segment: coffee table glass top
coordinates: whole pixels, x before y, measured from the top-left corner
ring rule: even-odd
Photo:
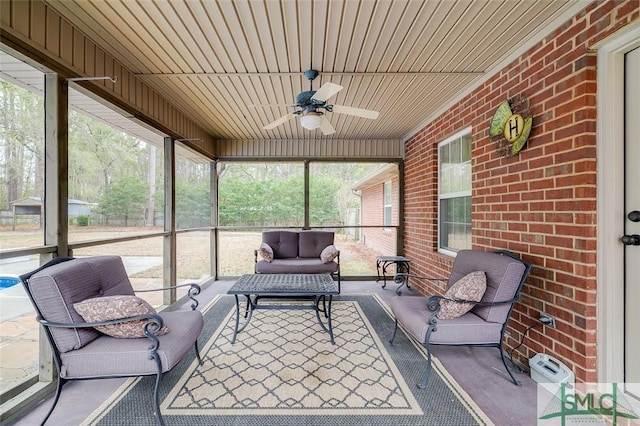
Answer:
[[[303,295],[335,295],[339,294],[337,283],[333,279],[330,274],[247,274],[239,278],[233,286],[229,289],[228,294],[252,294],[257,295],[264,294]]]

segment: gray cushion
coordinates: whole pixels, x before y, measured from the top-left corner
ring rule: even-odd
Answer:
[[[31,292],[35,302],[45,319],[52,322],[73,323],[84,323],[83,318],[73,309],[73,304],[90,298],[120,294],[133,296],[134,292],[129,281],[121,259],[116,256],[101,256],[96,258],[76,259],[61,263],[45,269],[33,275],[29,281]],[[61,353],[80,348],[102,335],[94,329],[73,329],[51,328],[51,333]]]
[[[132,286],[122,260],[121,256],[98,256],[79,259],[80,261],[91,265],[95,273],[99,275],[102,281],[102,289],[104,296],[121,295],[130,295],[134,294]]]
[[[274,259],[293,258],[298,257],[298,233],[294,231],[280,230],[276,230],[272,231],[266,231],[262,233],[262,242],[267,244],[272,248]]]
[[[490,252],[467,250],[461,250],[457,254],[449,281],[449,286],[468,274],[475,271],[485,271],[487,287],[481,302],[493,302],[509,300],[514,297],[522,277],[527,267],[520,261],[511,257]],[[501,324],[505,322],[510,310],[510,304],[489,306],[477,306],[472,309],[473,313],[488,321]]]
[[[338,271],[339,265],[333,261],[325,264],[319,258],[315,259],[290,258],[288,259],[275,259],[270,263],[263,260],[256,263],[255,267],[256,273],[282,273],[286,274],[299,273],[334,273]]]
[[[62,364],[62,376],[68,378],[120,376],[133,375],[154,374],[158,371],[155,361],[149,359],[149,353],[148,349],[151,342],[148,338],[122,339],[101,335],[101,337],[72,352],[61,354]],[[162,365],[162,371],[166,372],[175,366],[191,348],[203,328],[203,319],[201,311],[187,311],[159,312],[171,332],[158,337],[160,344],[158,351]]]
[[[306,231],[301,231],[299,235],[299,252],[298,256],[301,258],[319,258],[323,250],[328,246],[334,244],[334,233],[327,231],[314,231],[308,230]]]
[[[455,319],[437,319],[437,330],[431,334],[430,343],[435,344],[473,344],[496,343],[501,340],[502,324],[487,322],[472,312],[469,312]],[[395,317],[407,332],[417,340],[424,343],[428,327],[428,318],[432,313],[426,306],[427,297],[417,296],[396,296],[390,300],[390,306]]]

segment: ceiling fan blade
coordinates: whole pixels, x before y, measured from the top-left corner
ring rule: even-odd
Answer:
[[[334,128],[326,116],[327,115],[323,115],[320,127],[320,129],[324,135],[329,135],[335,133],[335,129]]]
[[[338,113],[356,116],[369,119],[375,119],[379,116],[379,112],[371,110],[364,109],[345,106],[339,105],[333,105],[332,111]]]
[[[310,99],[320,101],[325,101],[332,96],[339,92],[343,87],[339,85],[333,83],[327,82],[317,90],[315,94]]]
[[[290,114],[285,115],[270,123],[263,127],[263,129],[268,130],[270,130],[284,123],[293,117],[295,115],[292,113],[288,113]]]

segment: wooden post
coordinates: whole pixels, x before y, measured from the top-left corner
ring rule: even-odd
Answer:
[[[310,196],[310,181],[309,183],[310,175],[310,160],[304,160],[304,220],[303,229],[310,229],[310,204],[309,200]]]
[[[404,240],[404,214],[405,209],[404,194],[404,185],[402,184],[404,181],[404,162],[398,162],[398,180],[400,184],[398,186],[398,215],[399,221],[396,236],[396,252],[398,256],[404,256],[404,248],[403,244]]]
[[[210,232],[210,274],[214,279],[218,279],[218,266],[219,262],[218,253],[219,242],[218,219],[218,194],[219,190],[218,167],[217,168],[218,160],[216,160],[210,163],[210,197],[211,201],[210,208],[210,223],[213,228]]]
[[[44,237],[45,245],[58,246],[57,256],[65,256],[69,254],[68,239],[68,85],[65,79],[56,73],[46,73],[45,78],[45,168]],[[39,380],[47,382],[53,381],[56,374],[52,353],[43,330],[41,328],[40,333],[39,357],[40,361]],[[46,262],[50,256],[41,256],[41,263]]]
[[[164,231],[170,234],[164,237],[163,246],[163,287],[175,286],[177,282],[176,259],[176,248],[175,197],[175,151],[174,142],[171,137],[164,137],[164,179],[165,183],[164,192]],[[163,304],[169,305],[177,300],[177,295],[176,288],[163,292]]]

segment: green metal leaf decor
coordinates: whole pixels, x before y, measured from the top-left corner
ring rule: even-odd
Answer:
[[[511,149],[511,154],[514,155],[518,153],[524,146],[528,138],[531,131],[533,118],[532,115],[525,120],[524,127],[522,133],[518,137],[512,144]]]
[[[489,132],[489,137],[495,137],[503,134],[505,123],[506,125],[507,121],[512,114],[512,110],[511,109],[508,101],[504,101],[498,108],[495,113],[492,119]]]

